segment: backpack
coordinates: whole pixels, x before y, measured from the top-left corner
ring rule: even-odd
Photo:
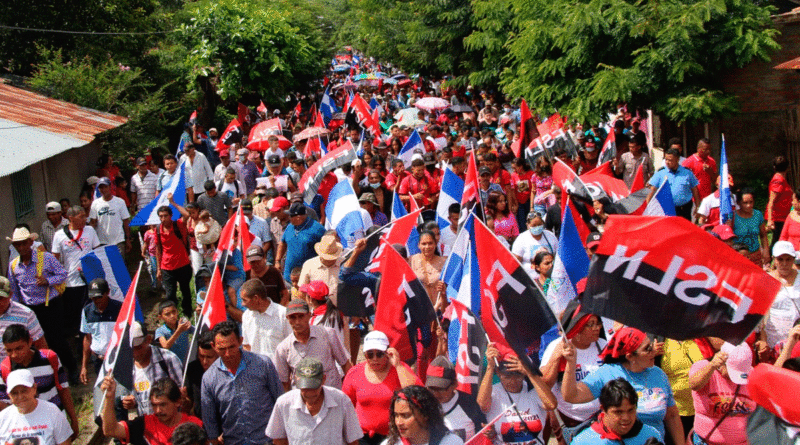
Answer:
[[[234,181],[236,196],[234,197],[239,197],[240,193],[239,192],[239,182],[236,178]],[[224,179],[223,179],[218,183],[217,188],[217,190],[221,192],[223,188],[224,184]]]
[[[45,252],[36,248],[37,261],[36,268],[36,278],[43,276],[44,262],[44,256]],[[49,306],[50,289],[55,289],[58,294],[63,294],[66,288],[66,280],[61,283],[54,285],[48,287],[46,292],[45,301],[45,306]],[[11,269],[13,275],[19,262],[20,258],[18,255],[11,263]]]
[[[186,250],[187,254],[190,254],[190,249],[186,240],[185,241],[183,235],[181,232],[179,225],[176,220],[173,226],[173,232]],[[157,228],[156,237],[156,241],[163,254],[163,246],[161,238],[163,234],[160,223]]]

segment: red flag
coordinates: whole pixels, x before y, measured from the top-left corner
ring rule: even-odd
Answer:
[[[294,144],[283,136],[280,119],[276,118],[261,122],[252,127],[248,139],[247,149],[258,151],[266,151],[269,147],[268,136],[277,136],[279,143],[279,148],[286,150]]]
[[[201,311],[197,328],[199,333],[205,330],[211,330],[217,324],[227,319],[224,288],[222,284],[220,268],[215,266],[209,286],[207,290]]]
[[[321,151],[320,138],[319,136],[316,138],[309,138],[306,143],[304,151],[304,156],[306,159],[313,153],[318,153]]]
[[[234,117],[220,137],[215,148],[218,151],[231,148],[229,147],[234,143],[241,142],[243,133],[239,120]]]
[[[372,111],[367,102],[359,95],[355,95],[349,105],[349,107],[345,121],[350,126],[357,125],[371,132],[375,137],[379,137],[381,134],[380,125],[378,121],[373,118]]]
[[[260,113],[264,113],[266,114],[268,110],[262,100],[260,103],[258,107],[257,106],[257,111]]]
[[[615,131],[610,131],[607,136],[603,144],[601,151],[598,156],[598,162],[607,162],[616,157]]]
[[[237,116],[240,123],[249,122],[250,120],[249,116],[250,112],[249,108],[241,103],[238,103],[237,112]]]
[[[298,118],[300,114],[302,111],[302,107],[301,102],[298,101],[298,102],[295,108],[294,107],[293,116],[294,118]]]
[[[380,138],[382,134],[380,123],[380,107],[377,107],[372,113],[371,117],[372,123],[370,128],[372,133],[375,138]]]
[[[314,127],[322,128],[326,128],[322,114],[318,111],[316,114],[316,119],[314,125]]]
[[[309,112],[309,116],[316,117],[317,113],[317,108],[316,103],[312,103],[312,104],[311,108]]]
[[[377,88],[378,92],[381,92],[383,88],[384,81],[383,78],[380,78],[378,82],[378,86]]]
[[[99,386],[107,374],[112,373],[117,382],[129,390],[133,390],[133,353],[131,344],[130,329],[135,319],[137,304],[136,290],[141,270],[141,264],[130,285],[117,318],[105,353],[101,370],[98,374],[95,386]]]
[[[630,189],[631,193],[632,193],[644,188],[646,184],[645,183],[643,170],[643,166],[639,165],[635,174],[633,182]]]
[[[566,119],[567,118],[561,117],[559,113],[555,113],[548,118],[545,122],[541,124],[537,124],[537,130],[539,134],[550,134],[564,127]]]
[[[326,74],[323,79],[323,88],[327,87],[330,81],[329,77]]]
[[[479,205],[480,200],[478,176],[474,151],[470,151],[465,179],[465,183],[462,195],[461,203],[461,214],[459,221],[465,221],[466,217],[474,206]]]
[[[485,369],[482,358],[487,346],[486,333],[477,317],[462,303],[456,299],[452,299],[443,317],[451,320],[451,327],[448,337],[449,349],[458,351],[455,366],[458,385],[457,389],[466,393],[477,396],[479,381]]]
[[[516,157],[522,157],[522,150],[530,145],[532,141],[539,137],[539,132],[530,110],[525,100],[522,98],[520,109],[520,130],[519,138],[512,145],[512,149],[514,152]]]
[[[752,333],[768,310],[781,287],[779,282],[741,255],[736,255],[730,247],[685,219],[678,217],[610,215],[602,239],[591,265],[581,304],[586,311],[615,320],[648,333],[678,340],[684,340],[710,336],[722,338],[733,344],[739,344]]]
[[[417,360],[416,348],[417,338],[421,336],[423,345],[428,347],[432,338],[429,325],[435,320],[435,313],[431,302],[424,287],[404,258],[390,246],[385,246],[383,250],[380,285],[374,325],[375,329],[385,333],[390,341],[390,345],[398,350],[401,360],[408,362]]]
[[[618,201],[628,196],[630,192],[624,181],[620,180],[613,176],[610,163],[606,162],[588,173],[579,176],[580,178],[587,187],[592,191],[599,188],[598,195],[600,190],[614,202]]]
[[[244,255],[248,247],[252,244],[254,237],[249,230],[249,225],[246,218],[242,212],[240,205],[236,213],[230,218],[221,232],[216,251],[214,255],[214,261],[218,263],[224,254],[230,255],[235,249],[239,248]],[[245,261],[244,266],[245,272],[250,269],[249,263]],[[233,237],[236,231],[237,236]]]
[[[197,117],[197,112],[196,110],[192,112],[189,117],[189,122],[191,122],[196,121]]]
[[[570,213],[574,223],[577,229],[581,242],[585,245],[587,237],[591,231],[586,223],[583,219],[575,206],[575,204],[571,199],[566,198],[562,200],[562,203],[567,201],[570,208]],[[566,214],[562,210],[562,215]]]
[[[766,409],[784,421],[795,426],[800,425],[800,395],[797,391],[780,389],[796,388],[800,387],[800,374],[788,369],[778,368],[773,365],[761,363],[754,368],[749,375],[747,385],[748,392],[751,399],[760,406]]]
[[[349,163],[357,159],[355,151],[349,140],[335,149],[331,150],[324,156],[306,170],[297,185],[299,191],[304,193],[304,198],[307,202],[311,202],[318,193],[322,194],[321,185],[326,174],[346,163]]]
[[[422,210],[418,209],[406,215],[391,221],[385,230],[385,232],[381,237],[382,242],[379,244],[377,252],[373,255],[374,259],[363,269],[369,272],[378,272],[382,265],[383,252],[384,246],[390,246],[394,244],[406,245],[413,228],[417,226],[417,220]]]

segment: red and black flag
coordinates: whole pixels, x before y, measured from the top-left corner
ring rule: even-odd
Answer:
[[[580,175],[581,180],[590,190],[595,189],[600,190],[614,202],[618,201],[628,196],[630,192],[626,184],[622,180],[615,178],[610,162],[604,162],[594,169],[584,174]]]
[[[556,318],[540,289],[534,284],[531,278],[514,256],[500,242],[489,228],[481,222],[475,224],[475,235],[480,273],[481,311],[480,319],[491,342],[513,349],[532,372],[537,373],[539,368],[538,351],[541,346],[541,336],[557,323]]]
[[[431,325],[436,317],[433,306],[424,286],[404,258],[390,246],[386,246],[383,250],[380,285],[374,325],[375,329],[385,333],[389,338],[391,346],[398,350],[401,360],[407,363],[412,363],[417,360],[416,344],[419,337],[423,346],[427,348],[432,340]]]
[[[534,167],[539,157],[545,156],[552,161],[555,157],[555,153],[563,149],[571,158],[577,157],[579,147],[572,138],[563,128],[564,122],[564,118],[556,113],[549,118],[546,122],[538,126],[539,137],[535,138],[525,149],[525,157],[529,164]]]
[[[460,204],[461,206],[461,214],[459,218],[459,226],[463,225],[469,213],[474,212],[478,218],[482,219],[482,209],[480,193],[479,179],[477,169],[477,164],[474,151],[470,151],[462,196]]]
[[[372,109],[366,101],[360,95],[356,94],[350,102],[347,109],[345,117],[345,123],[348,129],[358,128],[372,133],[374,137],[379,137],[381,133],[379,122],[374,121],[372,114]]]
[[[520,109],[520,130],[519,139],[512,143],[512,150],[514,151],[515,157],[521,157],[524,149],[530,145],[532,141],[539,137],[539,132],[537,128],[536,123],[528,106],[525,100],[522,98]]]
[[[448,333],[448,351],[449,359],[454,362],[458,385],[457,389],[477,397],[478,388],[485,369],[485,364],[483,357],[488,345],[485,331],[480,321],[467,307],[457,300],[453,298],[444,315],[450,322]]]
[[[684,219],[676,217],[612,215],[607,221],[601,243],[591,263],[585,291],[581,299],[584,309],[600,316],[615,320],[648,333],[678,340],[685,340],[710,336],[722,338],[733,344],[739,344],[750,335],[769,309],[780,287],[779,282],[726,245]]]
[[[204,298],[199,320],[186,358],[183,379],[185,381],[187,371],[190,363],[196,359],[197,355],[197,340],[202,334],[211,330],[220,322],[227,320],[226,303],[220,268],[225,267],[217,261],[213,267],[212,276]]]
[[[358,158],[354,149],[351,143],[348,141],[335,149],[330,151],[305,171],[298,184],[299,191],[303,193],[305,202],[311,203],[317,194],[318,189],[326,174],[343,165],[350,163]]]
[[[219,139],[215,148],[218,152],[224,149],[229,149],[234,143],[238,143],[242,142],[243,130],[237,118],[232,119]]]
[[[615,137],[615,131],[610,131],[603,144],[601,151],[598,156],[598,162],[601,163],[609,162],[616,157],[617,152],[616,148]]]

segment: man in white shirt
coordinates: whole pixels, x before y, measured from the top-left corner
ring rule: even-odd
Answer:
[[[149,164],[144,156],[136,159],[137,172],[131,178],[130,184],[131,200],[134,210],[138,211],[151,202],[156,196],[156,187],[158,176],[148,169]]]
[[[268,297],[265,285],[258,279],[250,279],[243,284],[240,290],[243,305],[247,308],[242,317],[243,348],[248,351],[268,356],[274,363],[277,346],[293,332],[286,318],[286,307],[274,302]]]
[[[62,209],[60,204],[56,202],[49,202],[46,206],[46,219],[42,225],[40,235],[41,241],[45,248],[45,250],[50,250],[52,247],[53,238],[56,232],[63,228],[68,223],[67,219],[62,216]]]
[[[235,172],[235,180],[239,181],[243,180],[240,168],[241,164],[230,161],[230,152],[228,149],[224,149],[219,152],[221,163],[214,168],[214,184],[218,183],[224,179],[227,172],[228,168],[233,168]]]
[[[205,155],[197,151],[195,144],[189,144],[185,146],[185,152],[181,157],[181,161],[185,162],[185,173],[187,185],[186,191],[188,198],[188,202],[195,202],[195,190],[198,195],[202,192],[205,181],[212,178],[214,174],[212,169]]]
[[[9,373],[7,381],[8,393],[13,405],[0,412],[0,443],[9,444],[54,445],[71,445],[73,432],[65,415],[54,404],[36,397],[37,387],[32,374],[28,369],[20,369]]]
[[[65,308],[68,312],[67,317],[70,329],[76,333],[79,327],[81,311],[87,299],[87,285],[81,276],[80,259],[85,255],[101,244],[93,227],[86,225],[87,216],[81,206],[77,205],[67,209],[67,216],[69,220],[69,225],[56,233],[53,239],[52,253],[64,266],[68,273],[65,290],[63,294]]]
[[[101,244],[113,245],[117,245],[123,257],[131,248],[130,229],[129,225],[130,221],[130,215],[124,200],[112,194],[108,178],[101,178],[98,182],[97,186],[102,196],[94,200],[91,206],[90,215],[90,223],[92,227],[96,229],[98,238]]]

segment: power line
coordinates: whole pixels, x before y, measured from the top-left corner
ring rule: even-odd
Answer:
[[[0,29],[5,29],[17,31],[26,31],[50,33],[65,34],[88,35],[142,35],[165,34],[174,32],[178,30],[140,32],[104,32],[82,31],[56,30],[51,29],[27,28],[12,26],[0,25]]]

